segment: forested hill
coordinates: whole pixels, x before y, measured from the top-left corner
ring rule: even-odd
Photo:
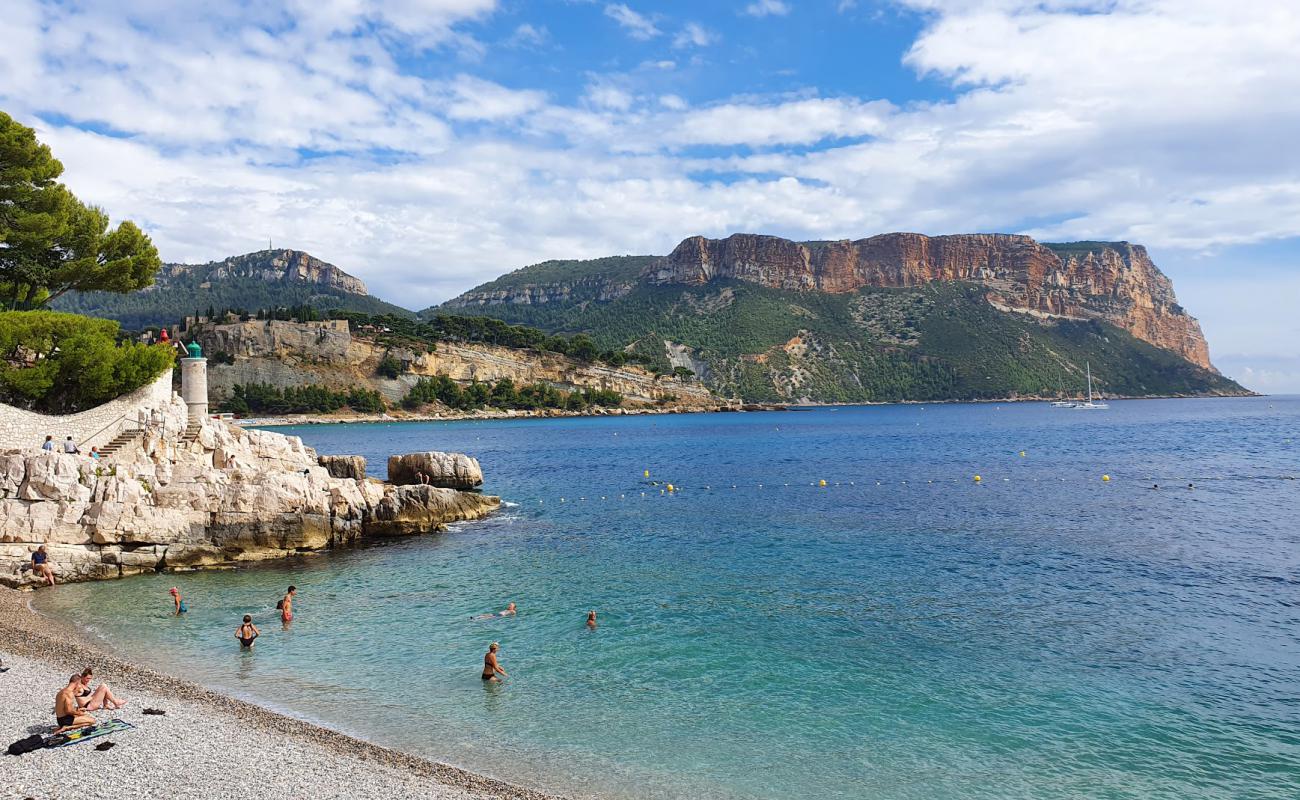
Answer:
[[[253,311],[266,308],[311,306],[323,310],[332,309],[413,317],[413,312],[369,295],[363,282],[339,268],[300,251],[279,249],[262,251],[197,265],[164,263],[152,287],[126,295],[103,292],[70,293],[52,304],[56,309],[120,321],[127,330],[173,323],[191,314],[212,308]]]

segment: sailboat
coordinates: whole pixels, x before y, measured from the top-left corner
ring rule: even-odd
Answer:
[[[1050,402],[1050,406],[1054,408],[1074,408],[1077,402],[1070,400],[1058,400]],[[1058,396],[1064,395],[1063,380],[1058,366]]]
[[[1090,365],[1087,361],[1086,363],[1088,390],[1088,398],[1086,402],[1073,404],[1074,408],[1086,410],[1090,410],[1109,409],[1108,404],[1099,400],[1094,403],[1090,369]]]

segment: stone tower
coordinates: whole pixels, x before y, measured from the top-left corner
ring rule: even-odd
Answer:
[[[188,408],[187,418],[190,425],[198,425],[208,415],[208,397],[206,367],[206,358],[203,357],[200,345],[196,342],[191,342],[187,347],[188,357],[180,359],[181,369],[181,395]]]

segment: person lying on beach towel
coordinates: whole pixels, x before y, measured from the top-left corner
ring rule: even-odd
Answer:
[[[57,693],[55,701],[54,712],[58,726],[53,733],[59,733],[78,728],[95,725],[97,720],[81,709],[78,703],[78,696],[81,690],[81,675],[78,673],[71,676],[67,685]]]
[[[82,671],[77,701],[84,711],[94,711],[102,708],[108,710],[117,710],[126,706],[126,700],[114,695],[106,683],[101,682],[98,688],[92,690],[90,686],[94,677],[92,668],[88,667]]]

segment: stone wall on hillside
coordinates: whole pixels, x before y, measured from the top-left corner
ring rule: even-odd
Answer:
[[[60,445],[69,434],[83,451],[88,452],[92,446],[103,446],[128,427],[137,428],[150,424],[151,411],[166,408],[179,401],[172,389],[172,371],[168,370],[152,383],[132,393],[91,409],[74,414],[58,416],[44,415],[0,404],[0,450],[13,449],[39,449],[47,435],[52,435]],[[183,415],[179,424],[184,427]]]

